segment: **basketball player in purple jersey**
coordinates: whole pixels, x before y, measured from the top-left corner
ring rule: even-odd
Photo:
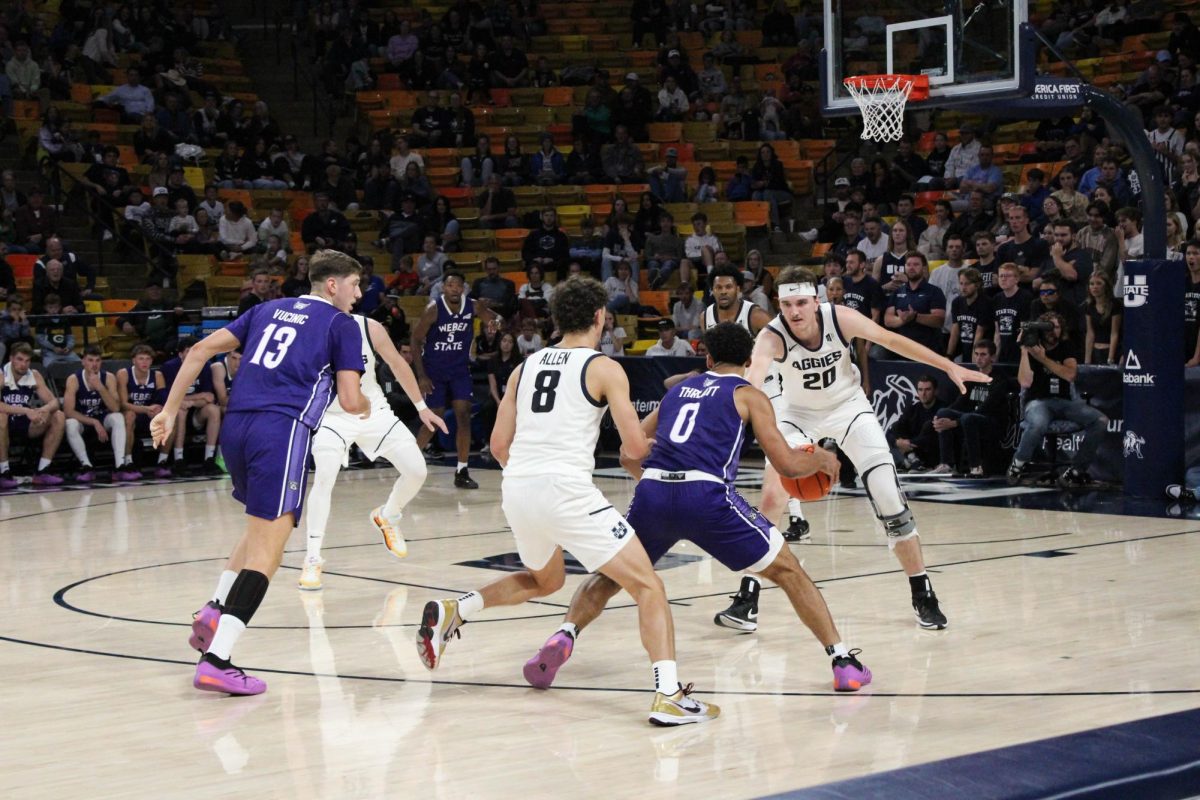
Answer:
[[[196,689],[240,695],[260,694],[266,690],[266,682],[246,674],[230,662],[233,646],[258,608],[281,559],[283,547],[301,515],[311,438],[335,393],[344,409],[367,417],[371,406],[361,393],[362,347],[360,328],[347,313],[359,296],[360,264],[340,251],[320,250],[310,259],[311,294],[261,303],[227,326],[192,346],[161,410],[150,423],[156,446],[167,441],[188,388],[213,356],[242,347],[244,356],[238,372],[238,391],[231,395],[222,434],[225,463],[233,483],[233,497],[245,505],[247,529],[231,555],[212,599],[195,616],[190,644],[202,653],[193,678]]]
[[[670,389],[658,408],[643,420],[642,428],[655,444],[644,462],[622,457],[622,464],[639,479],[627,518],[653,564],[680,540],[690,540],[732,570],[759,573],[784,589],[799,617],[831,655],[835,691],[855,691],[871,682],[871,673],[843,643],[822,596],[785,543],[779,530],[742,497],[733,485],[748,421],[767,457],[781,474],[797,477],[820,471],[837,474],[837,457],[820,448],[811,453],[789,447],[778,429],[770,400],[743,377],[755,343],[748,330],[733,321],[710,326],[702,337],[708,349],[708,370]],[[572,650],[577,633],[598,616],[619,588],[610,578],[595,573],[575,593],[564,624],[523,668],[529,684],[547,689]]]
[[[441,417],[449,401],[455,413],[457,460],[454,483],[457,488],[478,489],[478,484],[469,475],[468,462],[471,439],[472,384],[469,355],[474,333],[474,319],[476,315],[485,323],[497,317],[484,300],[472,300],[465,296],[465,277],[461,272],[451,271],[444,275],[442,296],[428,305],[414,328],[412,339],[413,368],[428,407]],[[426,426],[416,436],[418,447],[425,449],[435,432]]]

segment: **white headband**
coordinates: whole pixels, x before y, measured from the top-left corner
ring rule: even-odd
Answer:
[[[818,297],[818,292],[816,287],[813,283],[791,283],[783,284],[778,287],[778,295],[780,300],[795,297]]]

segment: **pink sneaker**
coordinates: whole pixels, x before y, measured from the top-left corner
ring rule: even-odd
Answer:
[[[33,485],[44,486],[56,486],[64,483],[64,479],[59,476],[44,472],[41,472],[34,475],[32,479]]]
[[[525,665],[523,671],[524,677],[531,686],[541,689],[549,689],[558,670],[569,658],[573,650],[574,641],[565,631],[557,631]]]
[[[82,472],[76,474],[75,479],[75,483],[92,483],[95,479],[95,472],[89,468]]]
[[[201,609],[194,613],[192,625],[192,634],[189,639],[189,645],[201,653],[206,653],[216,631],[222,612],[221,607],[214,601],[209,601]]]
[[[250,676],[231,664],[228,668],[223,669],[211,664],[203,657],[196,667],[193,684],[195,688],[204,691],[220,692],[235,695],[258,695],[266,691],[267,685],[263,680]]]
[[[7,472],[0,475],[0,490],[10,490],[18,487],[19,481],[10,473]]]
[[[872,679],[872,672],[859,661],[857,657],[861,650],[853,649],[845,656],[833,657],[832,666],[834,677],[834,690],[840,692],[854,692],[869,684]]]
[[[131,467],[123,467],[122,469],[118,470],[114,473],[114,478],[118,481],[123,481],[127,482],[140,480],[142,477],[142,473],[138,470],[134,469]]]
[[[173,477],[172,469],[165,465],[160,465],[155,469],[154,476],[157,479],[168,479]]]

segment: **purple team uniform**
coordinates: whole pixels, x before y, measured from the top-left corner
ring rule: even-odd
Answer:
[[[201,371],[192,385],[188,388],[187,395],[191,395],[198,392],[207,393],[215,393],[210,369],[206,366]],[[163,363],[161,369],[164,379],[164,385],[169,392],[182,365],[182,358],[177,356]]]
[[[750,384],[740,376],[710,372],[688,379],[668,392],[660,406],[654,449],[643,465],[645,472],[637,486],[626,518],[645,548],[652,564],[680,540],[692,541],[731,570],[740,571],[769,564],[783,541],[775,527],[737,492],[732,483],[736,476],[746,428],[733,400],[736,389]]]
[[[0,396],[0,401],[8,405],[28,408],[33,405],[33,398],[37,395],[36,384],[31,367],[23,379],[24,383],[17,382],[14,371],[8,363],[4,367],[5,378]],[[30,427],[30,420],[27,416],[16,414],[8,416],[8,430],[10,437],[26,437]],[[8,375],[12,375],[12,384],[7,379]]]
[[[291,512],[297,525],[301,516],[311,438],[335,394],[335,373],[344,370],[363,372],[362,337],[355,321],[323,299],[308,295],[260,303],[238,318],[226,328],[242,344],[243,358],[237,377],[239,392],[230,395],[228,410],[221,432],[222,453],[234,487],[233,497],[244,504],[247,514],[271,521]],[[201,375],[210,375],[206,366]]]
[[[148,370],[146,383],[138,383],[132,364],[127,370],[128,380],[127,389],[130,405],[149,406],[162,402],[164,398],[156,386],[155,376],[158,371],[152,368]],[[135,419],[135,431],[149,431],[150,415],[146,414],[136,414]],[[169,386],[165,381],[163,386]]]
[[[103,422],[109,411],[98,390],[89,389],[84,379],[84,372],[81,370],[76,373],[77,389],[75,396],[75,411],[92,419]],[[102,370],[99,373],[99,381],[103,386],[106,382],[109,373]]]
[[[428,332],[422,350],[422,361],[427,376],[433,384],[433,389],[426,402],[433,408],[445,408],[453,400],[472,400],[472,382],[470,371],[469,354],[474,332],[473,301],[465,295],[461,299],[460,313],[454,313],[450,310],[444,295],[436,300],[437,317]]]

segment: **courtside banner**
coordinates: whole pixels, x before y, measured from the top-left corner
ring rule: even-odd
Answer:
[[[1133,496],[1160,497],[1166,484],[1179,481],[1183,473],[1184,453],[1184,315],[1185,267],[1184,261],[1142,260],[1125,262],[1122,290],[1125,309],[1123,325],[1124,341],[1127,354],[1122,377],[1124,401],[1123,455],[1126,493]]]

